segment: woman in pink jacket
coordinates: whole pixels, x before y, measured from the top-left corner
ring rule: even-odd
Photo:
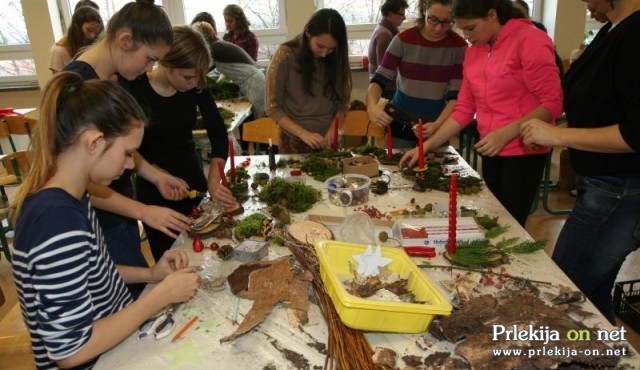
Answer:
[[[517,221],[524,226],[535,195],[541,181],[548,148],[525,146],[519,136],[520,124],[534,117],[552,123],[562,112],[563,99],[558,69],[555,64],[553,43],[547,35],[535,27],[530,21],[514,10],[510,0],[457,0],[452,11],[456,21],[471,45],[465,55],[463,67],[463,81],[454,113],[425,143],[425,151],[438,147],[467,126],[476,117],[481,140],[474,147],[482,156],[483,177],[488,187]],[[415,164],[419,153],[415,149],[406,153],[401,162],[401,167]]]

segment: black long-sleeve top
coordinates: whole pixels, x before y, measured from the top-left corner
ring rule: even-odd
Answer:
[[[571,162],[578,174],[596,176],[640,176],[640,50],[637,39],[640,34],[640,11],[629,16],[612,29],[612,24],[608,23],[602,28],[592,42],[566,73],[563,83],[565,102],[565,110],[569,127],[580,128],[596,128],[619,124],[620,133],[627,144],[634,149],[635,153],[615,154],[600,153],[571,149]]]
[[[163,97],[154,91],[146,75],[133,82],[132,93],[148,116],[148,122],[139,151],[148,162],[157,166],[184,180],[194,189],[202,191],[207,191],[206,179],[198,161],[192,131],[196,125],[197,109],[200,110],[208,137],[211,143],[211,157],[226,159],[228,155],[228,140],[226,128],[209,90],[205,89],[199,92],[195,89],[185,92],[177,92],[169,97]]]

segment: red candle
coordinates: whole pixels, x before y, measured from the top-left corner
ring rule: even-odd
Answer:
[[[234,183],[236,179],[235,166],[234,149],[233,140],[229,140],[229,150],[228,150],[230,161],[230,166],[231,166],[230,170],[230,174],[231,182]]]
[[[224,170],[224,163],[221,161],[217,161],[219,172],[220,177],[223,185],[228,188],[229,187],[226,176]]]
[[[390,159],[392,156],[392,132],[391,125],[390,123],[387,127],[387,154]]]
[[[418,126],[418,149],[419,153],[418,164],[419,169],[422,170],[425,168],[424,159],[424,153],[423,132],[423,124],[422,119],[419,119]]]
[[[457,214],[457,179],[456,175],[452,173],[451,176],[450,181],[449,220],[449,234],[447,251],[449,255],[453,255],[456,251],[456,240],[457,224],[456,220]]]
[[[339,130],[339,126],[340,122],[339,121],[339,117],[336,117],[335,119],[334,132],[333,145],[333,149],[336,150],[338,149],[338,142]]]

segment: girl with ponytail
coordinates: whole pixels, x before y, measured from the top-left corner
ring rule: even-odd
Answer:
[[[134,164],[132,156],[143,138],[145,117],[141,109],[124,89],[109,81],[85,81],[75,73],[63,72],[56,75],[46,87],[40,108],[41,116],[32,144],[32,166],[14,200],[12,217],[15,227],[13,264],[14,277],[23,316],[30,333],[35,362],[39,369],[77,366],[90,367],[97,357],[129,336],[147,319],[169,303],[187,301],[195,292],[199,283],[197,275],[189,268],[187,255],[183,252],[170,251],[152,268],[115,265],[107,253],[102,232],[87,192],[88,183],[107,185]],[[134,303],[124,282],[158,282],[156,287]]]

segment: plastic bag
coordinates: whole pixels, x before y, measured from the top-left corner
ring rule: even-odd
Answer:
[[[340,226],[337,232],[336,238],[340,241],[361,244],[368,244],[377,245],[376,233],[376,229],[375,225],[367,214],[360,211],[358,211],[346,217]]]

